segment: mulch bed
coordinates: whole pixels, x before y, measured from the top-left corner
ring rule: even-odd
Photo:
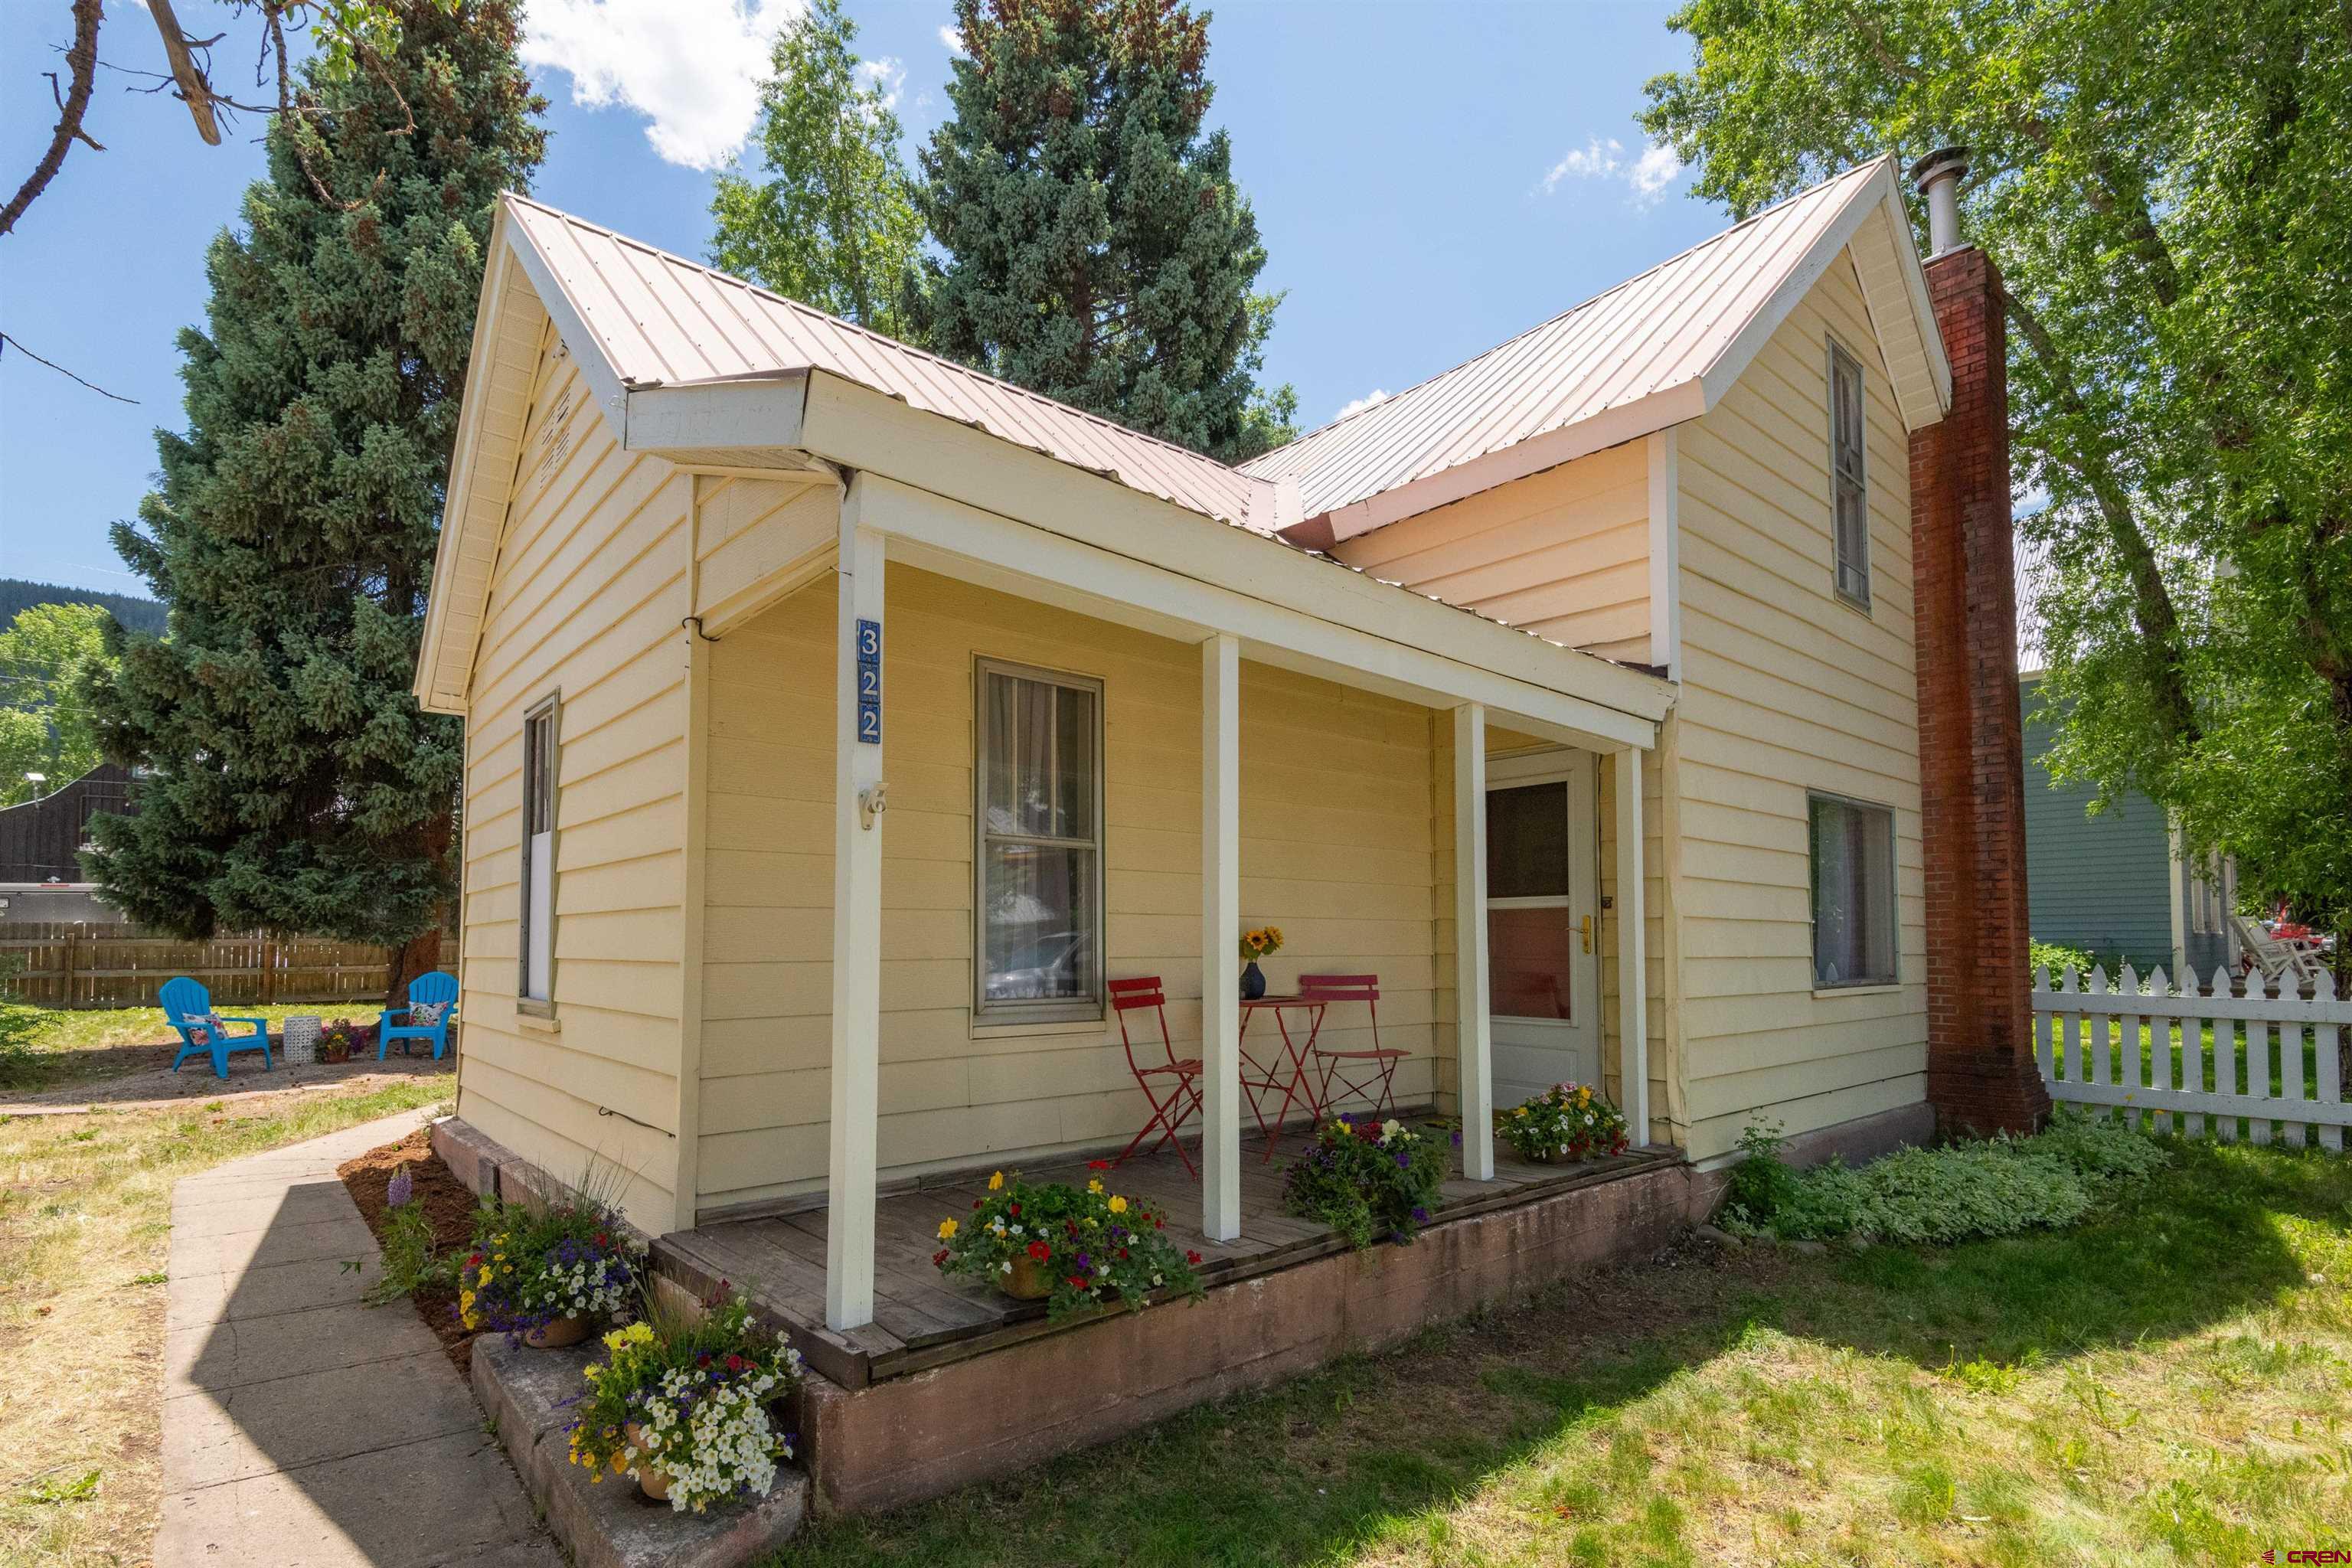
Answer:
[[[395,1171],[404,1163],[410,1170],[414,1197],[431,1226],[439,1254],[464,1253],[470,1245],[477,1198],[431,1150],[428,1131],[421,1129],[404,1139],[369,1152],[340,1165],[337,1173],[380,1245],[388,1226],[387,1187]],[[470,1345],[478,1334],[464,1328],[457,1316],[455,1289],[427,1288],[410,1298],[416,1311],[436,1335],[462,1378],[470,1374]]]

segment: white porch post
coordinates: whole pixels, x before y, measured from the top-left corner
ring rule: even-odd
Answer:
[[[867,1324],[873,1318],[877,1187],[880,904],[882,854],[880,699],[885,551],[881,533],[856,524],[858,495],[854,488],[843,503],[838,568],[835,888],[832,968],[832,1057],[826,1289],[826,1324],[836,1331]],[[869,718],[861,725],[861,651],[872,679],[864,691]]]
[[[1454,799],[1456,953],[1455,989],[1459,1108],[1463,1121],[1462,1160],[1465,1178],[1489,1181],[1495,1176],[1492,1113],[1491,1013],[1486,915],[1486,727],[1484,705],[1473,701],[1454,708]]]
[[[1203,1140],[1202,1150],[1203,1234],[1213,1241],[1233,1240],[1240,1236],[1239,931],[1238,855],[1238,680],[1239,644],[1235,637],[1220,635],[1202,641],[1202,933]]]
[[[1637,1148],[1651,1142],[1647,1059],[1645,933],[1642,858],[1643,836],[1641,750],[1630,747],[1614,753],[1615,903],[1620,1016],[1622,1089],[1633,1142]]]

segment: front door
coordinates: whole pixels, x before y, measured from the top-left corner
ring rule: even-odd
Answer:
[[[1590,753],[1564,750],[1491,759],[1488,766],[1486,908],[1495,1105],[1510,1107],[1559,1081],[1599,1082],[1597,961],[1594,955],[1596,830],[1593,763]]]

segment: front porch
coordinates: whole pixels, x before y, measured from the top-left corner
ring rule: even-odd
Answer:
[[[1691,1170],[1673,1150],[1647,1149],[1583,1164],[1536,1166],[1499,1153],[1491,1180],[1465,1179],[1458,1154],[1436,1218],[1415,1243],[1353,1252],[1326,1226],[1282,1212],[1280,1160],[1242,1162],[1240,1238],[1215,1243],[1200,1230],[1201,1190],[1171,1150],[1129,1161],[1108,1176],[1114,1188],[1161,1206],[1183,1247],[1200,1252],[1207,1299],[1047,1322],[1044,1308],[939,1272],[930,1262],[940,1219],[964,1214],[984,1188],[985,1170],[944,1176],[881,1198],[874,1209],[874,1310],[871,1322],[842,1331],[824,1325],[830,1212],[824,1208],[700,1226],[657,1238],[653,1250],[656,1279],[679,1292],[705,1298],[725,1282],[792,1335],[813,1368],[799,1415],[820,1510],[846,1514],[901,1506],[1141,1426],[1201,1401],[1284,1380],[1341,1355],[1389,1346],[1432,1324],[1526,1296],[1585,1267],[1660,1245],[1694,1217]],[[1078,1161],[1024,1173],[1034,1180],[1081,1183],[1095,1172]]]

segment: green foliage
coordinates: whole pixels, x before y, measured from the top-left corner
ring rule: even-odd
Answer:
[[[2053,977],[2070,968],[2085,974],[2095,966],[2095,960],[2088,949],[2032,939],[2029,944],[2029,967],[2037,970],[2047,969]]]
[[[47,1011],[16,998],[10,983],[24,968],[25,959],[17,953],[0,953],[0,1087],[14,1087],[32,1073],[37,1038],[47,1016]]]
[[[0,576],[0,622],[11,621],[24,609],[38,605],[94,604],[110,612],[127,629],[161,636],[165,628],[165,611],[156,601],[130,595],[93,590]]]
[[[786,22],[776,36],[756,134],[765,181],[722,172],[716,180],[711,209],[716,227],[709,258],[714,265],[844,319],[902,338],[911,331],[898,306],[923,234],[910,180],[898,152],[900,123],[877,85],[861,79],[860,63],[851,47],[858,30],[835,0],[816,0],[812,9]]]
[[[108,679],[114,666],[105,647],[104,628],[113,622],[108,611],[95,604],[40,604],[21,609],[0,637],[0,806],[14,805],[82,777],[102,760],[84,684],[87,680]],[[43,773],[46,782],[37,786],[24,777],[28,771]]]
[[[363,1297],[371,1304],[381,1304],[412,1296],[425,1289],[448,1289],[457,1279],[461,1260],[456,1254],[439,1255],[432,1226],[419,1205],[413,1202],[392,1206],[380,1244],[383,1261],[382,1274]]]
[[[1702,167],[1695,190],[1744,214],[1859,158],[1961,142],[1974,150],[1963,231],[1998,263],[2006,282],[2015,484],[2051,498],[2020,530],[2048,562],[2035,607],[2049,671],[2042,690],[2058,736],[2050,767],[2111,797],[2135,786],[2177,815],[2192,854],[2233,853],[2245,887],[2288,897],[2308,919],[2352,932],[2352,183],[2344,178],[2344,147],[2352,141],[2352,34],[2336,0],[2152,0],[2088,6],[2047,0],[1858,9],[1842,0],[1688,0],[1671,20],[1695,45],[1692,68],[1653,79],[1644,126]]]
[[[1200,1255],[1180,1249],[1165,1232],[1165,1216],[1152,1205],[1108,1189],[1104,1181],[1113,1163],[1098,1160],[1085,1190],[1062,1183],[1031,1184],[999,1171],[989,1177],[989,1189],[968,1217],[942,1220],[933,1263],[944,1272],[960,1274],[1004,1289],[1016,1268],[1034,1272],[1050,1287],[1048,1316],[1056,1319],[1113,1300],[1139,1311],[1156,1292],[1199,1298],[1203,1289],[1195,1272]]]
[[[1515,1107],[1498,1121],[1498,1128],[1507,1144],[1522,1157],[1535,1160],[1580,1161],[1623,1152],[1628,1143],[1628,1128],[1622,1111],[1591,1086],[1561,1082]]]
[[[1360,1251],[1384,1237],[1402,1244],[1412,1242],[1440,1206],[1439,1190],[1449,1164],[1446,1145],[1426,1131],[1411,1128],[1397,1120],[1356,1121],[1344,1114],[1317,1128],[1315,1146],[1289,1165],[1286,1173],[1284,1200],[1286,1212],[1329,1225]]]
[[[1736,1234],[1769,1234],[1786,1239],[1828,1240],[1846,1237],[1938,1245],[2073,1225],[2087,1215],[2106,1189],[2143,1179],[2169,1162],[2163,1147],[2111,1121],[2063,1113],[2046,1131],[2031,1138],[1902,1150],[1855,1169],[1836,1162],[1793,1173],[1780,1160],[1778,1137],[1753,1128],[1742,1139],[1748,1156],[1735,1171],[1722,1225]]]
[[[99,817],[89,868],[127,916],[194,938],[221,927],[260,927],[395,944],[433,928],[454,883],[448,851],[463,747],[456,721],[420,713],[409,692],[495,195],[525,184],[544,147],[534,99],[515,61],[512,0],[400,1],[398,49],[348,77],[306,68],[318,111],[271,121],[268,177],[247,189],[239,229],[220,234],[208,254],[209,329],[181,333],[189,431],[158,435],[163,485],[114,535],[118,550],[170,607],[171,638],[121,637],[120,677],[91,688],[107,755],[152,771],[133,788],[138,816]]]
[[[1213,90],[1205,72],[1207,16],[1168,0],[958,0],[957,21],[968,56],[954,60],[950,114],[921,153],[918,208],[944,254],[907,293],[907,310],[921,339],[935,350],[1010,381],[1225,461],[1241,461],[1290,438],[1297,398],[1287,386],[1267,393],[1255,383],[1278,297],[1253,290],[1266,257],[1250,205],[1234,183],[1227,134],[1202,130]]]

